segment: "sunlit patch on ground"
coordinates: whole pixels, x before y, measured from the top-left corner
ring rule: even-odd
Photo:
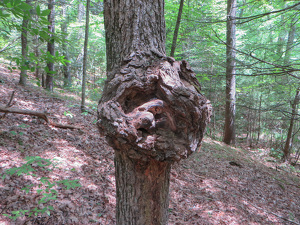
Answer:
[[[46,172],[41,170],[37,170],[38,177],[29,176],[12,176],[4,180],[0,180],[0,224],[14,224],[8,218],[1,215],[19,209],[33,209],[41,197],[35,193],[39,186],[34,186],[30,194],[26,194],[20,189],[32,183],[38,185],[38,178],[46,175],[52,181],[65,179],[78,180],[82,187],[67,190],[62,188],[58,188],[57,199],[50,202],[54,209],[49,216],[45,214],[39,217],[21,218],[17,221],[21,224],[115,224],[115,184],[113,156],[113,151],[100,136],[97,128],[93,122],[96,118],[92,115],[82,115],[77,101],[65,100],[51,96],[44,91],[32,86],[24,88],[17,85],[18,73],[9,74],[9,71],[0,67],[0,77],[6,84],[0,84],[0,104],[7,104],[11,91],[16,90],[14,101],[15,106],[19,108],[43,111],[48,111],[51,119],[61,123],[79,125],[83,130],[69,130],[52,127],[37,118],[23,115],[8,114],[4,119],[0,120],[0,175],[4,170],[24,164],[26,156],[38,156],[49,159],[54,159],[56,166],[53,170]],[[248,151],[237,148],[233,148],[211,139],[205,138],[201,150],[188,159],[174,165],[171,174],[169,217],[169,225],[216,224],[246,224],[294,224],[288,220],[299,224],[300,218],[300,183],[299,178],[283,171],[277,171],[273,164],[268,164],[258,161],[254,150]],[[242,165],[242,167],[230,165],[229,161],[234,161]],[[71,113],[72,117],[66,116],[64,112]]]

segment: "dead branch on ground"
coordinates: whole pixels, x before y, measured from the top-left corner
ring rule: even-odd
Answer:
[[[8,113],[21,114],[25,115],[36,116],[39,118],[43,119],[46,123],[51,125],[55,127],[66,129],[81,129],[80,127],[72,126],[72,125],[56,123],[49,119],[46,112],[42,112],[38,111],[28,110],[16,108],[15,107],[11,108],[11,103],[13,99],[14,95],[14,93],[13,91],[9,101],[7,105],[0,105],[0,112],[4,113],[4,115],[0,117],[0,119],[4,118]]]

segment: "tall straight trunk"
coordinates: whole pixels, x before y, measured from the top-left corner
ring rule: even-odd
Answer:
[[[87,63],[88,51],[87,53],[88,43],[89,25],[89,16],[90,0],[87,0],[86,7],[86,18],[85,35],[84,48],[83,65],[82,85],[82,92],[81,107],[81,111],[85,111],[85,107],[86,89],[86,79]]]
[[[227,36],[226,45],[227,43],[226,52],[226,97],[225,116],[225,120],[224,137],[223,141],[227,144],[235,144],[235,114],[236,90],[236,76],[235,78],[236,63],[235,59],[236,55],[235,46],[236,48],[236,20],[237,0],[227,0]]]
[[[51,54],[49,55],[54,56],[55,52],[54,34],[55,30],[55,8],[54,3],[55,5],[55,0],[48,0],[48,9],[50,10],[50,14],[48,16],[49,25],[48,26],[49,34],[50,38],[49,38],[47,46],[47,51]],[[46,89],[50,91],[53,91],[53,73],[50,72],[54,72],[54,63],[52,59],[49,59],[47,63],[47,67],[49,71],[46,76]]]
[[[64,19],[64,20],[61,24],[61,32],[63,33],[63,37],[65,40],[62,42],[62,52],[65,60],[69,60],[69,56],[68,49],[66,42],[67,35],[68,31],[67,28],[69,21],[69,17],[66,13],[66,6],[63,6],[62,11],[62,16]],[[64,83],[64,87],[70,87],[71,85],[71,77],[70,68],[70,64],[71,63],[67,62],[63,66]]]
[[[180,24],[181,20],[182,12],[183,10],[184,0],[180,0],[180,4],[178,14],[177,20],[174,32],[172,45],[171,50],[170,56],[173,57],[174,57],[174,55],[176,47],[177,40],[179,29]]]
[[[257,130],[258,128],[257,140],[257,144],[259,144],[261,131],[261,115],[262,99],[262,93],[260,96],[259,104],[258,119],[258,126]]]
[[[300,98],[300,88],[298,88],[296,92],[296,93],[292,106],[292,113],[291,117],[290,124],[288,131],[287,137],[283,151],[284,155],[283,156],[283,160],[289,160],[290,156],[290,151],[292,144],[292,136],[294,124],[297,114],[297,108]]]
[[[79,0],[78,9],[78,13],[77,17],[79,24],[81,22],[84,16],[84,7],[83,0]]]
[[[19,84],[24,86],[26,85],[27,77],[27,69],[28,65],[27,60],[27,30],[29,19],[29,13],[26,13],[25,11],[22,24],[21,40],[22,52],[22,62],[20,76]],[[30,4],[31,0],[26,0],[26,4]]]
[[[117,200],[116,205],[116,217],[117,225],[141,224],[146,225],[167,224],[168,214],[170,169],[172,163],[186,157],[199,148],[208,122],[211,115],[211,107],[209,102],[199,91],[199,82],[186,60],[179,62],[170,57],[166,57],[165,42],[164,0],[151,1],[147,0],[129,0],[104,0],[104,17],[106,34],[107,66],[107,79],[98,108],[98,120],[97,124],[100,132],[114,149],[115,153],[116,185]]]
[[[39,59],[40,55],[39,44],[39,36],[37,35],[35,35],[34,40],[34,49],[35,57]],[[35,72],[35,76],[38,80],[40,77],[40,66],[39,62],[37,62]],[[42,78],[41,79],[42,81]]]

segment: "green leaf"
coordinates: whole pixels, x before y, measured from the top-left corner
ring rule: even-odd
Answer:
[[[20,7],[24,10],[27,11],[31,10],[32,9],[32,5],[31,7],[30,5],[26,3],[22,3]]]
[[[48,16],[50,14],[51,10],[47,9],[45,10],[43,10],[40,16]]]
[[[8,8],[12,8],[13,7],[11,3],[9,1],[6,5]]]
[[[10,132],[12,135],[16,135],[18,134],[14,131],[10,131]]]
[[[38,5],[36,8],[36,12],[39,17],[41,14],[40,6]]]

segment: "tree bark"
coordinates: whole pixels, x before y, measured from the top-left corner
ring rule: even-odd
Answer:
[[[27,76],[28,59],[27,54],[27,29],[29,21],[29,12],[24,14],[22,25],[21,39],[22,53],[22,62],[20,76],[19,84],[25,86],[26,86]],[[26,4],[30,4],[31,0],[26,0]]]
[[[55,52],[54,38],[55,26],[55,8],[54,3],[55,5],[55,0],[48,0],[48,9],[51,10],[49,15],[48,16],[49,26],[48,24],[49,36],[51,38],[49,38],[47,46],[47,51],[51,54],[49,55],[54,56]],[[50,73],[54,71],[54,64],[53,59],[48,59],[47,66],[49,71],[46,76],[46,89],[50,91],[53,91],[53,73]]]
[[[235,70],[236,64],[235,60],[236,54],[235,48],[236,44],[236,18],[237,0],[227,0],[227,38],[226,45],[227,43],[226,52],[226,97],[225,116],[225,120],[224,137],[223,141],[227,144],[235,144],[235,117],[236,85]]]
[[[116,211],[117,213],[117,224],[167,224],[168,218],[168,214],[167,214],[169,203],[169,187],[171,163],[169,162],[162,162],[155,160],[151,160],[147,162],[140,160],[132,160],[127,155],[127,154],[121,151],[115,151],[116,182],[117,188],[117,196],[118,202]],[[123,190],[124,186],[127,190]]]
[[[89,16],[90,0],[87,0],[86,7],[86,18],[85,35],[84,48],[83,65],[82,85],[82,92],[81,107],[81,111],[84,112],[85,110],[86,86],[86,80],[87,64],[88,50],[87,52],[88,44],[89,24]]]
[[[66,40],[68,31],[67,28],[69,21],[69,17],[66,13],[66,6],[63,6],[62,11],[62,16],[64,19],[64,20],[61,24],[61,31],[63,34],[63,39]],[[71,85],[71,79],[70,66],[69,62],[66,62],[64,66],[63,64],[64,83],[64,87],[70,87]],[[69,60],[69,56],[68,49],[66,42],[67,41],[63,41],[62,44],[62,49],[63,55],[65,60]]]
[[[180,0],[180,4],[178,14],[177,20],[174,32],[172,45],[171,50],[170,56],[173,57],[174,57],[174,55],[176,47],[177,40],[179,29],[180,24],[181,20],[182,11],[183,11],[184,0]]]
[[[290,151],[292,144],[292,136],[294,124],[296,118],[297,112],[297,108],[300,98],[300,88],[298,88],[296,92],[296,93],[292,106],[292,114],[290,122],[290,125],[288,131],[287,138],[285,144],[285,146],[283,150],[284,155],[283,156],[283,160],[285,161],[289,160],[290,156]]]
[[[39,41],[39,37],[40,36],[36,35],[34,37],[34,48],[35,58],[36,56],[39,60],[40,54],[39,45],[40,47]],[[40,64],[41,63],[37,62],[35,72],[35,77],[38,79],[42,80],[42,77],[40,77]],[[43,85],[42,83],[42,87],[44,87]]]
[[[98,120],[97,124],[100,132],[114,149],[115,157],[117,200],[116,220],[118,225],[137,224],[149,225],[154,224],[167,224],[169,197],[169,186],[170,168],[172,163],[187,157],[199,148],[211,115],[211,104],[200,92],[200,85],[194,73],[186,61],[177,62],[173,58],[165,56],[165,37],[164,0],[153,1],[143,0],[137,2],[133,0],[120,1],[116,0],[104,0],[104,15],[106,35],[107,63],[107,81],[104,88],[103,94],[98,106]]]

